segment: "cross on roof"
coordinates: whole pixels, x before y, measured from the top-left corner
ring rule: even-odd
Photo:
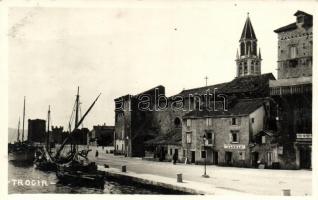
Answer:
[[[206,85],[207,87],[207,82],[208,78],[207,75],[204,79],[206,80]]]

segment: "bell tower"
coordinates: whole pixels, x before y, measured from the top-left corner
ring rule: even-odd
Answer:
[[[260,48],[258,52],[257,51],[257,40],[248,12],[246,21],[239,41],[240,45],[236,55],[237,72],[236,77],[239,77],[251,75],[260,75],[261,73],[261,55]]]

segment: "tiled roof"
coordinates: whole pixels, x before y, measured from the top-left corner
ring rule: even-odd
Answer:
[[[282,27],[275,30],[273,31],[276,33],[278,33],[291,30],[297,29],[297,26],[295,22],[293,23],[292,23],[288,25]]]
[[[228,83],[221,83],[219,84],[218,84],[202,87],[190,89],[181,91],[179,94],[173,96],[176,96],[189,97],[189,95],[202,95],[207,94],[207,91],[210,91],[211,94],[217,87],[217,91],[219,91]]]
[[[305,24],[304,22],[303,26],[307,26],[308,27],[312,26],[312,20],[313,16],[305,12],[298,10],[294,15],[294,16],[303,15],[305,16]],[[292,23],[288,25],[282,27],[275,30],[273,31],[276,33],[277,33],[293,30],[297,29],[297,25],[295,21],[294,23]]]
[[[256,92],[259,93],[263,92],[269,88],[269,80],[275,80],[275,78],[272,73],[266,73],[268,74],[263,74],[255,76],[255,75],[239,77],[234,79],[230,82],[225,85],[219,92],[228,94],[231,93],[231,94],[236,93]]]
[[[188,113],[183,117],[184,119],[189,118],[203,118],[208,117],[217,118],[222,117],[241,116],[245,116],[251,113],[263,105],[269,99],[265,98],[259,98],[255,99],[241,99],[236,102],[235,105],[231,106],[227,111],[221,110],[214,111],[210,111],[206,109],[201,110],[195,110]]]
[[[240,41],[246,39],[256,39],[256,36],[254,31],[249,17],[247,17],[243,30],[241,36]]]

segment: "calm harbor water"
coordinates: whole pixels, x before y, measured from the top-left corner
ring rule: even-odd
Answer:
[[[36,193],[72,193],[95,194],[174,194],[166,191],[161,191],[157,189],[145,188],[144,186],[133,184],[122,183],[111,181],[105,181],[104,189],[92,188],[75,186],[65,185],[60,184],[54,172],[44,172],[36,169],[32,166],[23,166],[19,165],[9,162],[8,177],[8,194],[23,193],[29,193],[27,194]]]

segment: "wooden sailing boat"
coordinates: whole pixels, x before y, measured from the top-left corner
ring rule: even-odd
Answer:
[[[64,183],[70,184],[91,186],[98,187],[104,187],[104,181],[105,173],[97,170],[97,166],[95,162],[88,162],[87,155],[88,151],[78,151],[78,145],[75,141],[76,134],[78,133],[78,129],[80,125],[83,121],[96,102],[100,95],[98,96],[86,112],[82,118],[78,122],[79,108],[79,87],[76,98],[75,107],[75,128],[63,142],[60,147],[57,151],[55,157],[57,168],[56,174],[59,180]],[[67,157],[61,158],[60,155],[61,151],[69,140],[71,140],[71,149]]]
[[[79,120],[79,87],[78,89],[75,104],[75,121],[74,128],[62,143],[53,156],[50,152],[48,138],[47,136],[46,145],[42,148],[41,152],[37,158],[35,164],[37,168],[44,170],[54,170],[59,180],[64,183],[70,184],[83,185],[87,185],[97,187],[104,187],[104,172],[97,171],[97,165],[93,162],[88,162],[87,156],[88,150],[79,151],[76,142],[75,138],[79,131],[78,129],[81,124],[94,105],[98,99],[100,95],[98,96],[86,112],[83,117]],[[61,153],[69,141],[71,144],[71,148],[67,155],[61,155]],[[50,109],[48,115],[48,122],[50,118]],[[49,127],[48,130],[49,133]]]
[[[49,105],[48,114],[48,120],[47,118],[48,123],[46,136],[45,141],[45,145],[44,145],[36,151],[36,153],[34,163],[35,167],[43,171],[56,171],[57,167],[56,163],[52,161],[51,156],[50,142],[49,138],[50,134],[50,114],[51,112],[50,107]]]
[[[36,148],[30,141],[24,141],[24,132],[25,112],[25,98],[24,96],[23,113],[22,133],[22,137],[20,141],[20,121],[19,119],[18,130],[18,135],[17,140],[13,145],[9,145],[9,160],[18,164],[32,164],[32,163],[34,159],[34,155]]]

